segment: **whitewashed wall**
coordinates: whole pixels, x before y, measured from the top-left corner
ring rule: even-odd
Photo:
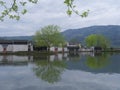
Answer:
[[[13,45],[8,45],[6,49],[8,51],[12,51],[13,49]],[[0,52],[3,52],[3,48],[1,44],[0,47]]]
[[[31,45],[30,49],[31,47],[31,51],[33,51],[33,45]]]
[[[67,47],[65,47],[64,50],[66,53],[68,51]]]
[[[3,50],[3,48],[1,44],[0,46],[0,52],[4,51]]]
[[[28,45],[27,44],[25,45],[8,45],[6,49],[6,51],[11,52],[24,51],[28,51]],[[1,44],[0,47],[0,52],[3,52],[3,48]],[[33,51],[33,46],[31,44],[31,51]]]
[[[6,51],[12,52],[13,50],[13,45],[8,45]]]
[[[50,51],[54,51],[55,49],[55,47],[51,47],[50,50]]]
[[[55,51],[55,47],[51,47],[50,50],[51,51]],[[58,47],[58,51],[62,51],[62,47]],[[65,46],[64,51],[68,51],[66,47]]]
[[[13,45],[13,52],[22,51],[28,51],[28,45]]]

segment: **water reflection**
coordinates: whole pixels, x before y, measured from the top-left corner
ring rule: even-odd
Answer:
[[[120,80],[120,54],[110,54],[102,53],[96,54],[88,52],[88,53],[68,54],[66,54],[62,55],[62,54],[47,56],[40,55],[38,56],[18,56],[12,55],[4,56],[0,55],[0,90],[120,90],[120,84],[119,86]]]
[[[56,56],[54,57],[54,61],[51,61],[49,56],[47,56],[47,60],[41,60],[39,57],[36,61],[35,59],[34,62],[36,65],[33,69],[33,70],[38,78],[39,78],[50,83],[54,83],[59,81],[61,79],[61,75],[64,70],[66,66],[65,61],[61,60],[58,60],[58,56]]]
[[[109,57],[111,56],[107,53],[95,53],[95,55],[93,56],[87,56],[87,60],[86,63],[89,68],[94,69],[100,69],[106,66],[110,63],[109,60],[110,62]]]
[[[83,52],[85,53],[69,53],[53,55],[48,56],[44,55],[38,56],[24,56],[6,55],[1,55],[0,58],[0,66],[9,66],[7,65],[14,66],[21,66],[22,68],[23,64],[25,66],[29,66],[27,65],[32,64],[32,70],[35,75],[42,80],[43,80],[49,83],[55,83],[60,81],[61,79],[62,74],[66,71],[64,70],[76,70],[88,72],[95,73],[120,73],[120,62],[119,58],[120,58],[119,54],[117,55],[118,54],[101,53]]]
[[[67,58],[67,60],[71,60],[78,61],[80,60],[80,56],[79,53],[68,53]]]
[[[6,66],[11,65],[12,66],[13,65],[17,65],[15,66],[22,65],[28,65],[29,60],[32,60],[33,56],[22,56],[8,55],[4,55],[0,56],[0,65],[3,65],[1,66],[6,65],[8,65]]]
[[[77,58],[78,58],[77,63],[74,59],[75,58],[73,55],[72,57],[73,59],[71,60],[70,60],[66,62],[67,64],[67,69],[70,70],[81,70],[86,72],[97,73],[109,73],[109,74],[113,73],[111,74],[116,73],[120,73],[120,67],[119,63],[120,65],[120,59],[119,61],[120,57],[120,54],[118,53],[109,53],[105,52],[107,53],[97,53],[85,54],[79,53],[79,57],[78,55]]]
[[[50,83],[60,82],[58,81],[60,81],[62,72],[66,69],[75,70],[77,69],[87,71],[91,71],[91,69],[94,73],[94,69],[98,71],[98,69],[104,68],[106,66],[110,64],[108,63],[110,63],[108,59],[109,59],[110,55],[106,53],[94,53],[90,52],[88,53],[69,53],[65,55],[59,54],[57,55],[45,56],[34,58],[35,68],[34,66],[33,70],[35,73],[37,77],[41,78],[41,79]],[[85,60],[82,58],[86,58]],[[88,67],[85,67],[86,66]]]

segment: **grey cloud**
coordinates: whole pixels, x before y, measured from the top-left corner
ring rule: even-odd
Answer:
[[[18,21],[8,20],[10,19],[5,20],[5,22],[0,22],[0,36],[9,36],[14,35],[18,36],[23,35],[31,35],[35,33],[35,31],[49,24],[54,24],[58,25],[62,28],[62,32],[63,31],[67,29],[74,28],[78,28],[90,26],[95,25],[116,25],[120,25],[120,21],[119,23],[120,17],[120,12],[119,7],[120,9],[119,3],[120,5],[120,0],[84,0],[76,0],[75,3],[77,6],[76,10],[83,11],[89,9],[90,11],[89,16],[86,18],[82,18],[74,14],[71,17],[67,16],[66,11],[67,7],[63,4],[64,0],[54,0],[54,3],[53,0],[49,0],[45,1],[46,0],[40,0],[38,4],[36,5],[29,4],[27,7],[29,11],[26,15],[22,16],[20,21],[16,22]]]

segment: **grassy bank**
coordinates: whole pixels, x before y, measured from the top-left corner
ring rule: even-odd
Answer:
[[[16,55],[25,56],[29,55],[33,56],[46,55],[52,55],[56,53],[52,52],[37,52],[39,51],[26,52],[21,51],[19,52],[10,52],[2,53],[1,51],[0,55]]]
[[[7,53],[0,52],[0,55],[13,55],[26,56],[30,55],[31,56],[36,56],[45,55],[43,56],[47,55],[51,55],[58,54],[54,52],[50,52],[42,51],[43,52],[33,51],[29,52],[25,51],[20,51],[18,52],[5,52]],[[108,49],[110,50],[98,51],[97,52],[113,53],[120,53],[120,50],[112,50]],[[89,51],[80,51],[81,52],[89,52]],[[57,53],[61,53],[63,52],[59,52]],[[75,53],[79,53],[79,50],[78,52]],[[67,53],[69,52],[64,52]],[[91,50],[90,53],[91,52],[92,52]],[[96,52],[96,51],[95,50],[95,52]]]

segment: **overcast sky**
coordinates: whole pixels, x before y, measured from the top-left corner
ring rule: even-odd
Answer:
[[[86,18],[82,18],[79,16],[75,14],[73,14],[70,18],[66,13],[66,11],[67,7],[63,4],[64,0],[40,0],[38,4],[34,5],[32,4],[28,4],[27,9],[28,9],[28,13],[26,15],[22,16],[20,20],[18,21],[6,19],[5,20],[4,22],[0,22],[0,36],[17,36],[34,35],[35,31],[47,25],[52,25],[50,24],[59,25],[63,31],[67,29],[73,29],[85,27],[96,25],[120,25],[120,0],[76,0],[75,3],[77,6],[77,8],[80,12],[86,10],[90,10],[89,16]]]

